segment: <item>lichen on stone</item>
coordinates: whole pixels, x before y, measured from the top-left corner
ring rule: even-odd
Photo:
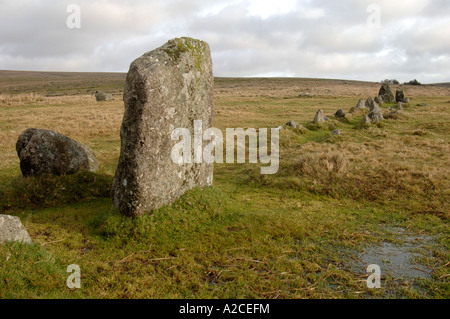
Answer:
[[[174,39],[168,41],[166,48],[163,50],[175,61],[179,61],[182,54],[185,53],[190,53],[195,63],[195,68],[200,72],[202,72],[203,56],[203,52],[205,51],[206,47],[205,43],[202,41],[187,37],[178,38]]]

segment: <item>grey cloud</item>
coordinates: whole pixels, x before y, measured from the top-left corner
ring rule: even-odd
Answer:
[[[174,37],[190,36],[206,40],[211,45],[215,75],[222,76],[289,75],[295,76],[344,78],[367,80],[378,80],[389,77],[407,81],[415,77],[423,82],[432,81],[450,81],[450,76],[446,71],[450,62],[449,22],[450,0],[413,0],[403,1],[381,0],[345,0],[341,1],[319,0],[298,0],[296,7],[284,14],[276,14],[265,17],[250,14],[249,1],[241,0],[212,2],[208,0],[156,0],[150,1],[136,0],[131,3],[117,0],[39,1],[0,0],[0,69],[54,70],[81,71],[127,71],[129,65],[133,59]],[[82,11],[82,29],[66,28],[66,6],[71,3],[80,4]],[[378,4],[381,10],[381,29],[368,29],[366,22],[369,14],[366,9],[369,4]]]

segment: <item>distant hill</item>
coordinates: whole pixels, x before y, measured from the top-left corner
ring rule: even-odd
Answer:
[[[90,94],[98,90],[114,93],[123,91],[123,89],[126,77],[126,73],[70,72],[50,72],[28,71],[10,71],[0,70],[0,93],[8,93],[12,94],[21,93],[38,93],[50,96],[55,95]]]
[[[49,96],[94,94],[96,90],[118,95],[122,95],[127,73],[89,72],[53,72],[31,71],[16,71],[0,70],[0,94],[10,94],[33,93]],[[216,95],[220,96],[221,92],[232,90],[236,95],[247,96],[264,96],[271,97],[275,96],[294,97],[307,93],[322,96],[354,96],[366,98],[377,94],[381,83],[375,82],[335,79],[307,78],[265,78],[243,77],[238,78],[224,77],[215,77]],[[440,83],[416,86],[404,85],[408,95],[413,96],[449,95],[450,83]],[[392,85],[393,90],[400,86]]]

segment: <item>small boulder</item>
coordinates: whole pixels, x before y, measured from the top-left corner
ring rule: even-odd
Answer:
[[[3,243],[18,241],[27,244],[32,244],[32,241],[27,231],[23,225],[18,217],[8,215],[4,215],[0,214],[0,244],[5,244]]]
[[[53,131],[41,129],[31,128],[23,132],[19,137],[16,144],[16,149],[20,162],[21,171],[24,176],[37,176],[43,174],[50,174],[61,175],[74,174],[83,169],[91,171],[97,171],[99,167],[97,158],[89,147],[66,136]]]
[[[397,105],[397,109],[399,110],[403,110],[404,108],[404,103],[402,102],[398,102]]]
[[[341,134],[339,129],[334,129],[336,130],[333,130],[331,134],[333,135],[331,136],[340,136]]]
[[[107,101],[112,100],[113,97],[111,93],[107,93],[101,92],[96,91],[95,96],[97,101]]]
[[[288,122],[284,125],[295,128],[299,128],[299,124],[293,120],[292,120]]]
[[[410,103],[410,98],[404,98],[402,102],[405,103],[405,104]]]

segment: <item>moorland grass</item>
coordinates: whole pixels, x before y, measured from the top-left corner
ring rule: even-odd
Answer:
[[[276,127],[294,119],[303,129],[284,128],[280,134],[280,168],[276,175],[261,175],[258,164],[215,164],[214,187],[191,190],[172,205],[154,211],[140,218],[125,218],[112,207],[110,190],[120,147],[119,129],[124,104],[120,99],[98,104],[91,95],[51,97],[42,96],[0,98],[1,133],[0,146],[0,213],[19,216],[33,239],[33,247],[14,243],[0,246],[0,298],[449,298],[449,286],[449,129],[448,96],[430,94],[425,87],[408,92],[415,103],[404,111],[408,116],[397,120],[385,120],[383,127],[358,128],[362,114],[353,114],[349,122],[333,121],[333,127],[311,127],[311,122],[318,107],[331,117],[339,107],[346,112],[378,85],[345,81],[268,79],[217,79],[216,84],[216,118],[214,126],[222,130],[228,127]],[[99,158],[101,169],[98,173],[82,172],[73,176],[29,178],[21,178],[15,147],[15,139],[26,127],[40,127],[53,129],[83,142],[92,147]],[[434,238],[420,247],[430,252],[413,261],[432,270],[430,278],[395,278],[387,274],[382,276],[382,289],[367,289],[365,268],[355,269],[351,266],[366,247],[388,241],[402,246],[404,240],[391,230],[399,226],[412,234]],[[75,263],[81,267],[81,289],[70,289],[66,287],[67,267]],[[314,98],[297,97],[304,90],[316,94]],[[333,128],[341,129],[341,136],[330,136]],[[430,107],[415,107],[417,101],[427,102]],[[443,93],[432,87],[433,94]]]

